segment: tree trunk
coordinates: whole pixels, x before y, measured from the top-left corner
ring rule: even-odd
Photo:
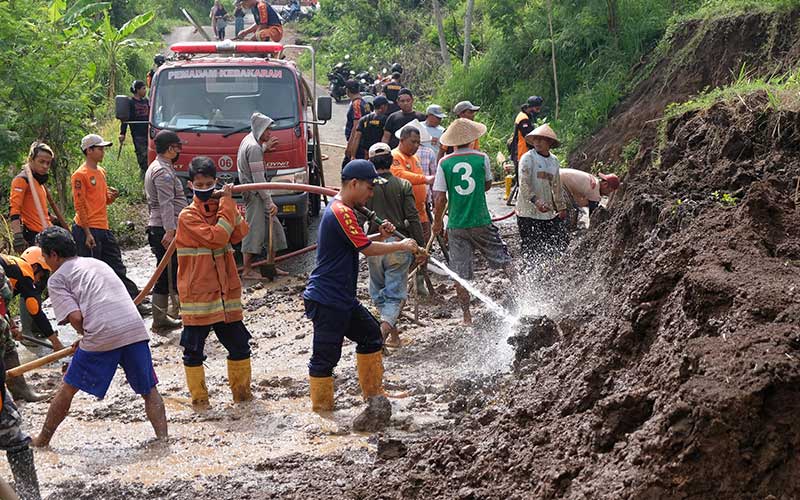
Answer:
[[[608,20],[608,29],[610,34],[612,35],[615,46],[618,46],[619,42],[618,10],[617,4],[617,0],[607,0]]]
[[[474,0],[467,0],[467,5],[465,18],[464,39],[463,64],[464,68],[468,69],[470,60],[471,50],[471,37],[472,19],[474,7]]]
[[[444,32],[442,16],[438,0],[432,0],[434,13],[437,25],[438,35],[439,42],[442,60],[445,67],[449,69],[451,65],[449,53]]]
[[[554,118],[558,120],[559,109],[560,105],[560,100],[558,86],[557,66],[552,19],[552,0],[547,0],[547,6],[548,24],[550,36],[552,61],[553,76],[555,100],[555,113]]]

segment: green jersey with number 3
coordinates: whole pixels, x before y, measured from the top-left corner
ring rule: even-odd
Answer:
[[[457,152],[443,158],[439,165],[439,175],[443,175],[447,188],[449,208],[448,222],[447,227],[453,229],[463,229],[483,226],[491,224],[491,217],[488,210],[485,193],[485,182],[492,180],[491,173],[488,169],[488,157],[480,152],[470,150],[470,152]],[[435,184],[434,189],[438,190]]]

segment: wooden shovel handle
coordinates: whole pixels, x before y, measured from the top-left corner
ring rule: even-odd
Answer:
[[[27,372],[63,358],[72,355],[76,351],[76,347],[71,346],[58,351],[57,351],[27,363],[18,366],[12,369],[6,371],[6,377],[15,377],[20,376]]]

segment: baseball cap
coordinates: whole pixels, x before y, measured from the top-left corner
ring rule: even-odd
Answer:
[[[374,157],[385,154],[391,154],[391,149],[389,145],[383,142],[379,142],[372,145],[369,149],[368,155],[370,159]]]
[[[389,100],[384,96],[376,96],[373,102],[373,107],[376,108],[384,105],[388,105],[389,104]]]
[[[177,133],[171,130],[162,130],[154,137],[154,142],[157,150],[164,150],[171,145],[176,144],[183,144]]]
[[[387,180],[379,175],[374,166],[369,160],[357,159],[356,160],[352,160],[346,164],[341,173],[341,178],[343,181],[355,179],[362,180],[371,180],[375,184],[383,184],[387,182]]]
[[[458,115],[467,110],[478,111],[481,107],[473,105],[470,101],[462,101],[455,105],[454,110],[453,109],[454,114]]]
[[[603,180],[606,181],[610,189],[615,190],[620,187],[620,181],[617,175],[613,174],[606,174],[598,173],[598,177]]]
[[[81,150],[84,151],[91,147],[100,146],[110,146],[114,143],[104,140],[100,135],[94,134],[89,134],[82,138],[81,143]]]
[[[539,96],[530,96],[527,100],[526,105],[530,107],[538,107],[543,105],[543,98]]]
[[[359,82],[355,81],[357,80],[346,80],[345,85],[346,89],[351,92],[358,92],[360,88]]]
[[[442,119],[447,116],[443,109],[440,105],[433,104],[428,107],[426,111],[426,115],[432,115],[438,118]]]

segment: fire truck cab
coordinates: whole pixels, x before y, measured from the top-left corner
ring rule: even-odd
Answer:
[[[150,97],[151,104],[149,157],[152,162],[156,154],[153,139],[160,130],[167,129],[177,132],[184,144],[175,168],[185,187],[187,196],[191,196],[188,186],[188,165],[195,156],[207,156],[215,162],[220,182],[238,184],[237,157],[239,145],[250,129],[250,118],[253,112],[259,111],[273,119],[272,136],[278,139],[276,149],[264,155],[267,181],[322,185],[322,167],[320,150],[316,137],[317,125],[331,118],[330,98],[320,97],[314,108],[315,77],[311,83],[305,82],[295,63],[284,59],[285,48],[301,48],[313,51],[310,47],[288,46],[267,42],[187,42],[175,44],[169,48],[176,56],[159,68],[153,78]],[[272,196],[285,229],[290,250],[304,247],[308,245],[309,217],[318,215],[320,208],[320,196],[297,191],[272,191]],[[237,198],[240,210],[244,211],[242,199]]]

